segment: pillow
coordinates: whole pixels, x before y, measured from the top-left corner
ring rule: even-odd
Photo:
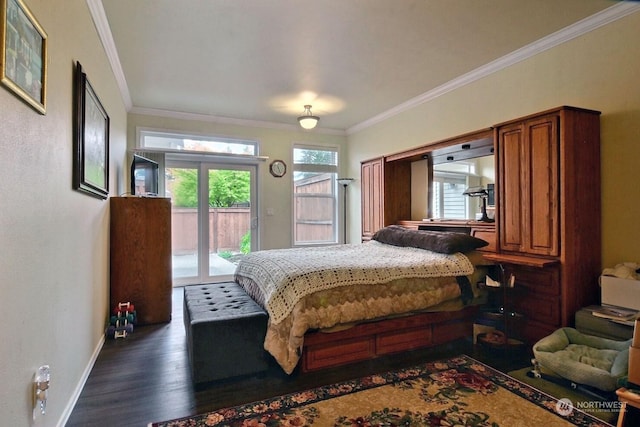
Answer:
[[[372,238],[377,241],[383,243],[396,246],[419,248],[446,254],[451,254],[459,252],[467,252],[489,245],[486,241],[464,233],[421,230],[412,230],[396,225],[391,225],[377,231]]]

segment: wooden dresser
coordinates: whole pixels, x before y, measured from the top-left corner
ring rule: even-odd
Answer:
[[[111,197],[110,202],[110,297],[111,309],[121,302],[130,302],[135,305],[138,324],[148,324],[171,321],[172,299],[171,227],[171,201],[167,198],[135,197]]]

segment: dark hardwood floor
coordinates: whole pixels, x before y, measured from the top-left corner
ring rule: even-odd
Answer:
[[[149,422],[173,419],[240,404],[362,376],[462,354],[467,354],[504,372],[528,366],[530,362],[528,352],[501,353],[491,352],[474,347],[470,340],[464,340],[448,345],[391,356],[349,366],[315,373],[287,375],[275,364],[263,375],[223,381],[195,389],[191,382],[186,348],[182,309],[182,288],[175,288],[173,292],[173,306],[172,321],[167,324],[141,326],[125,339],[107,340],[100,354],[68,421],[67,426],[146,426]]]

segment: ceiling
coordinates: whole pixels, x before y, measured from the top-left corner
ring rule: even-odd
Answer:
[[[437,95],[453,87],[462,85],[592,29],[607,19],[621,2],[605,0],[321,0],[313,2],[294,0],[87,0],[130,111],[169,114],[193,114],[207,119],[261,126],[295,126],[305,104],[311,104],[313,113],[322,117],[317,131],[348,133]]]

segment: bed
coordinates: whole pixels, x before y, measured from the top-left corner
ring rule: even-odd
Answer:
[[[371,241],[360,244],[258,251],[247,255],[239,262],[234,279],[269,315],[264,347],[288,374],[301,364],[304,372],[457,339],[471,334],[471,326],[477,303],[483,301],[483,295],[475,284],[482,279],[487,264],[478,249],[486,245],[485,241],[465,234],[411,230],[398,226],[389,226],[377,232]]]

